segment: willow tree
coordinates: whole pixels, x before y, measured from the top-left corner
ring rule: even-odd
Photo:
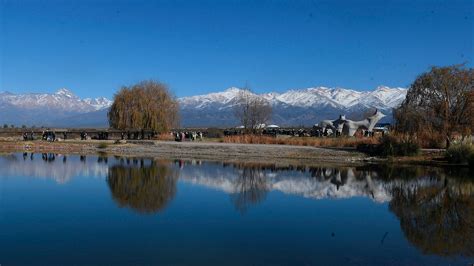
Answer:
[[[178,103],[165,84],[153,81],[144,81],[129,87],[124,86],[120,90],[114,97],[114,101],[108,114],[109,123],[112,128],[121,129],[141,129],[154,130],[158,132],[165,132],[178,125],[179,121],[179,108]]]
[[[471,68],[466,68],[462,66],[450,66],[448,67],[434,67],[429,71],[418,76],[409,89],[405,100],[399,108],[395,112],[396,126],[399,131],[411,133],[416,133],[425,130],[431,130],[441,133],[446,139],[446,145],[449,146],[450,140],[455,132],[464,136],[469,135],[474,127],[473,118],[473,108],[474,70]]]

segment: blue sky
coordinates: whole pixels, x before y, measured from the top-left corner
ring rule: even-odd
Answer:
[[[168,84],[178,97],[219,91],[231,86],[249,85],[256,92],[280,91],[313,86],[337,86],[361,90],[372,89],[381,84],[389,86],[408,86],[417,75],[434,65],[449,65],[467,62],[470,68],[473,64],[473,19],[474,1],[142,1],[104,1],[23,1],[0,0],[0,91],[23,92],[52,92],[62,87],[68,87],[81,97],[112,96],[121,85],[129,85],[144,79],[156,79]]]

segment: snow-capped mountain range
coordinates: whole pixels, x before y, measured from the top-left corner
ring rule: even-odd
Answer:
[[[273,105],[279,105],[284,104],[289,106],[306,107],[310,108],[315,107],[328,106],[336,108],[345,109],[360,105],[372,108],[386,109],[395,107],[401,103],[405,98],[407,89],[403,88],[391,88],[384,86],[380,86],[372,91],[358,91],[340,88],[335,88],[319,87],[296,90],[290,90],[284,93],[276,93],[254,94],[250,92],[244,92],[251,94],[255,97],[261,97],[267,100]],[[213,93],[202,95],[180,98],[179,101],[183,108],[189,107],[203,109],[216,104],[224,106],[234,105],[238,96],[242,89],[233,87],[221,92]]]
[[[70,111],[75,110],[78,112],[89,112],[98,110],[109,107],[112,103],[112,101],[104,97],[93,99],[89,98],[81,99],[68,89],[63,88],[51,94],[45,93],[14,94],[9,92],[0,93],[0,101],[5,104],[9,104],[16,107],[27,109],[35,109],[43,107],[50,109],[56,109],[62,111]]]
[[[273,93],[256,94],[246,91],[242,92],[248,94],[252,97],[260,97],[268,101],[273,106],[273,123],[284,125],[311,125],[318,122],[323,119],[335,118],[340,114],[345,114],[350,117],[357,118],[370,109],[376,108],[381,110],[388,115],[389,121],[392,109],[400,105],[406,97],[407,89],[403,88],[391,88],[384,86],[379,86],[375,90],[369,91],[359,91],[341,88],[316,87],[304,89],[292,90],[282,93]],[[212,126],[211,122],[215,124],[231,126],[238,122],[233,117],[233,108],[237,103],[242,89],[232,87],[222,92],[212,93],[204,95],[179,98],[180,107],[182,111],[182,121],[184,125],[195,126],[203,125]]]
[[[374,91],[361,91],[339,88],[318,87],[290,90],[283,93],[272,93],[257,94],[234,87],[221,92],[178,98],[180,106],[182,126],[233,126],[238,124],[233,114],[233,109],[241,93],[246,93],[253,97],[260,97],[268,101],[273,106],[273,123],[284,125],[311,125],[325,119],[336,117],[340,114],[356,117],[370,109],[377,108],[388,114],[404,100],[408,90],[404,88],[391,88],[379,85]],[[54,93],[39,93],[17,94],[6,92],[0,93],[0,123],[16,124],[55,126],[107,126],[106,113],[113,102],[105,97],[81,99],[69,90],[63,88]]]
[[[106,98],[102,97],[94,99],[89,98],[81,99],[68,89],[63,88],[53,93],[38,93],[16,94],[8,92],[0,93],[0,124],[12,124],[18,126],[22,125],[51,126],[107,126],[106,116],[107,110],[111,105],[112,101]]]

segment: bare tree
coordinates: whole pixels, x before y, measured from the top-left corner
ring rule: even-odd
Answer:
[[[239,92],[237,103],[235,106],[234,113],[235,117],[240,121],[246,131],[249,132],[256,133],[260,129],[262,125],[266,124],[271,118],[272,112],[272,108],[269,102],[264,98],[254,94],[247,88],[245,88]]]
[[[451,140],[454,132],[460,133],[464,136],[469,133],[473,127],[473,105],[474,69],[467,69],[463,66],[451,66],[449,67],[433,67],[429,72],[421,74],[410,87],[405,100],[399,108],[395,112],[395,117],[397,124],[397,129],[405,132],[414,133],[422,130],[433,129],[442,133],[446,140],[446,146],[449,146]]]

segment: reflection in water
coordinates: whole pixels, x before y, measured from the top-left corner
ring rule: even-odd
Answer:
[[[237,178],[233,181],[233,185],[235,188],[236,193],[231,194],[231,198],[237,210],[244,214],[250,205],[256,204],[264,200],[267,194],[266,177],[264,172],[252,167],[248,167],[241,170]]]
[[[428,187],[416,182],[409,182],[410,185],[405,184],[392,187],[392,192],[393,198],[389,205],[392,212],[396,214],[400,221],[401,228],[408,239],[412,243],[425,253],[450,256],[455,255],[474,256],[474,186],[472,182],[461,182],[457,179],[445,178],[432,178],[424,181],[431,183]]]
[[[215,167],[203,170],[195,167],[183,168],[179,178],[183,181],[218,189],[230,194],[237,209],[243,214],[251,206],[264,200],[267,192],[277,190],[287,194],[292,194],[314,199],[335,198],[366,197],[380,203],[388,202],[390,210],[399,218],[401,227],[408,240],[423,252],[429,254],[452,256],[459,255],[470,257],[474,256],[474,180],[468,171],[448,172],[442,169],[407,167],[409,168],[372,166],[354,167],[313,167],[309,168],[299,167],[277,167],[273,165],[258,166],[237,164],[233,165],[223,164],[224,167]],[[386,239],[387,231],[382,237],[381,244]],[[303,173],[310,172],[310,177]]]
[[[107,165],[93,164],[86,164],[85,161],[86,156],[79,156],[79,162],[77,156],[67,156],[62,154],[48,153],[42,153],[37,156],[33,153],[25,153],[21,154],[12,154],[8,156],[4,156],[0,157],[0,164],[1,174],[4,176],[27,176],[47,179],[51,179],[60,184],[68,183],[74,176],[102,177],[106,175],[108,170]],[[23,160],[19,159],[22,155]],[[82,160],[84,163],[80,163]]]
[[[447,256],[474,256],[474,179],[468,170],[455,172],[451,169],[420,167],[392,167],[372,165],[353,167],[317,167],[216,163],[204,163],[197,161],[178,161],[172,162],[119,157],[95,156],[66,156],[58,154],[41,154],[41,157],[33,154],[19,154],[0,157],[0,164],[2,177],[21,175],[53,179],[60,183],[66,182],[71,178],[78,175],[105,177],[113,199],[120,207],[127,207],[139,213],[155,213],[164,210],[176,195],[178,180],[183,183],[190,183],[222,191],[228,194],[234,207],[243,215],[247,215],[250,208],[266,200],[269,193],[276,191],[284,194],[303,197],[314,200],[325,199],[348,199],[354,197],[365,197],[377,203],[388,204],[388,208],[399,219],[401,228],[407,239],[423,253]],[[388,231],[379,237],[382,244],[387,237]]]
[[[114,200],[122,207],[129,207],[141,213],[153,213],[163,210],[170,201],[176,195],[176,183],[178,176],[178,172],[167,163],[151,161],[151,165],[145,166],[143,161],[140,167],[135,167],[135,158],[134,160],[134,166],[119,165],[115,165],[109,168],[107,179],[108,184]]]

